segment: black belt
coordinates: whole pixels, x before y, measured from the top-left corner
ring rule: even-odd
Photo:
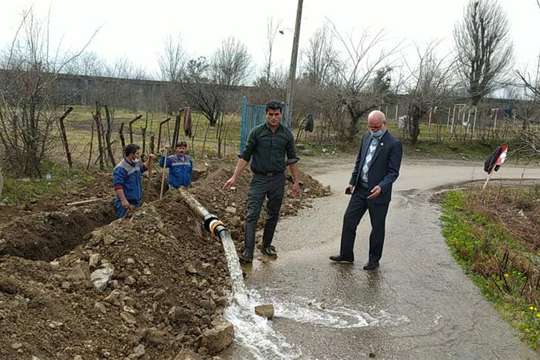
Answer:
[[[279,172],[254,172],[254,174],[262,176],[266,176],[269,177],[277,175],[283,174],[283,171]]]

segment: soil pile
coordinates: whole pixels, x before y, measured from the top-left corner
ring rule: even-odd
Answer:
[[[128,358],[155,359],[173,359],[182,348],[198,351],[205,358],[210,358],[209,352],[215,353],[214,343],[232,341],[231,330],[221,322],[221,312],[226,303],[230,285],[221,243],[202,234],[200,222],[174,193],[159,203],[145,205],[128,220],[118,220],[91,233],[85,244],[51,262],[37,261],[9,256],[0,256],[0,359],[38,358],[43,359],[73,359],[77,356],[87,359],[124,359]]]

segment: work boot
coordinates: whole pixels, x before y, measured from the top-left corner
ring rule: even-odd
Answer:
[[[340,255],[336,255],[334,256],[330,256],[329,259],[334,262],[344,264],[353,264],[354,261],[355,260],[346,258]]]
[[[253,257],[245,253],[241,253],[238,257],[239,257],[239,261],[243,264],[251,264],[253,260]]]
[[[267,256],[270,257],[276,258],[277,257],[277,253],[275,247],[271,245],[264,247],[261,250],[262,254]]]
[[[379,262],[372,261],[368,261],[368,263],[364,265],[363,269],[368,271],[375,270],[379,267]]]

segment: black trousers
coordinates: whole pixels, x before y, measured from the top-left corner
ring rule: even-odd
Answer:
[[[267,176],[255,174],[253,176],[248,194],[246,219],[245,226],[245,240],[244,255],[252,257],[254,252],[255,242],[256,227],[265,197],[267,200],[266,208],[267,210],[267,217],[264,228],[263,237],[263,246],[268,246],[271,244],[277,223],[279,218],[280,210],[284,194],[285,178],[284,173],[279,173],[272,176]]]
[[[368,209],[372,228],[369,239],[369,262],[377,262],[381,259],[385,235],[385,221],[389,206],[389,203],[377,204],[367,198],[369,191],[359,185],[355,189],[350,200],[344,216],[342,230],[340,255],[346,259],[354,260],[354,252],[353,252],[356,235],[356,230],[359,223],[366,211]]]

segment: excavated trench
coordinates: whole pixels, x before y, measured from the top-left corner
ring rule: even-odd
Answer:
[[[68,253],[88,240],[92,231],[103,226],[107,225],[116,219],[111,197],[81,206],[63,206],[60,210],[38,212],[16,218],[6,223],[0,225],[0,256],[15,256],[31,260],[51,261]],[[145,202],[151,202],[158,199],[161,186],[161,178],[157,176],[150,180],[144,179],[144,186]],[[207,175],[206,171],[194,171],[193,176],[194,185],[200,179]]]
[[[95,229],[108,224],[116,218],[110,200],[101,200],[83,207],[73,207],[58,211],[36,213],[16,218],[0,227],[0,256],[9,255],[34,260],[50,261],[67,253],[86,241],[88,234]]]

